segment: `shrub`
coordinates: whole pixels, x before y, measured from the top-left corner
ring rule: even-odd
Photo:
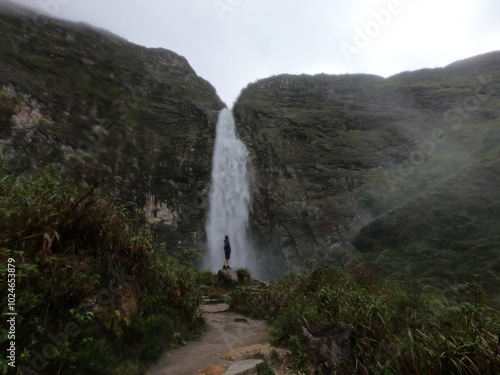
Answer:
[[[303,353],[298,337],[300,326],[317,325],[340,321],[352,324],[356,332],[355,358],[344,373],[381,374],[418,374],[494,374],[500,365],[497,346],[499,327],[498,314],[478,300],[471,304],[465,292],[461,301],[444,300],[419,287],[401,287],[394,283],[382,280],[361,269],[350,275],[337,268],[319,268],[309,273],[286,275],[266,288],[255,291],[243,289],[231,293],[231,306],[261,316],[265,316],[272,325],[271,333],[275,342],[289,347],[294,354],[296,367],[302,372],[316,363],[314,358]]]
[[[202,285],[209,286],[215,286],[217,283],[217,275],[210,271],[207,270],[205,271],[198,272],[198,283]]]
[[[114,204],[95,186],[79,186],[58,177],[57,172],[50,168],[17,174],[0,167],[0,276],[3,281],[7,273],[7,258],[14,258],[16,266],[16,305],[18,328],[16,335],[16,345],[20,366],[31,367],[35,364],[47,373],[68,374],[138,374],[144,372],[146,363],[157,357],[164,348],[175,346],[179,337],[188,338],[194,332],[199,332],[203,322],[198,312],[200,300],[199,277],[195,270],[169,257],[155,245],[153,238],[141,216]],[[0,293],[7,296],[7,283],[1,282]],[[5,358],[0,356],[0,369],[7,370]],[[5,325],[0,330],[0,337],[6,337]],[[38,351],[44,358],[34,359]],[[7,306],[3,306],[2,314],[7,312]]]
[[[258,371],[257,375],[275,375],[274,371],[268,366],[266,362],[261,362],[257,367],[257,371]]]
[[[240,285],[243,284],[247,284],[251,282],[252,278],[250,270],[249,270],[246,268],[241,267],[236,270],[238,278],[238,282]]]

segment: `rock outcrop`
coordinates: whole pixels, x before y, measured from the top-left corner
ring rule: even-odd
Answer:
[[[332,373],[335,373],[343,368],[345,368],[354,357],[354,330],[352,325],[341,322],[335,322],[322,326],[318,326],[307,328],[301,327],[301,340],[306,351],[310,353],[312,357],[316,360],[318,364],[322,364],[328,362]]]
[[[218,280],[228,284],[238,284],[238,275],[236,271],[232,269],[220,269],[218,272]]]

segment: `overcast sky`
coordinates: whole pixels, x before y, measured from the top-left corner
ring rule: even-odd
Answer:
[[[186,57],[198,74],[215,86],[220,97],[231,107],[241,89],[255,80],[283,73],[301,74],[328,73],[334,74],[367,73],[388,76],[407,70],[444,66],[457,60],[500,49],[500,1],[495,0],[181,0],[10,0],[36,8],[49,15],[69,20],[82,21],[106,29],[140,45],[166,48]]]

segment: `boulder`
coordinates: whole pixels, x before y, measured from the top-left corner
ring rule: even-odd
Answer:
[[[342,365],[351,360],[354,354],[353,350],[354,344],[354,327],[350,324],[339,322],[335,322],[326,325],[307,328],[302,327],[301,332],[301,341],[305,350],[310,353],[317,363],[321,363],[328,362],[334,370],[342,367]]]
[[[238,284],[238,276],[236,271],[231,269],[220,269],[218,272],[218,280],[228,284]]]

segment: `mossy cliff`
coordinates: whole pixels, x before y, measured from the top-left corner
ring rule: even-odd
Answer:
[[[390,275],[402,278],[438,278],[471,275],[480,270],[498,271],[498,239],[494,229],[500,222],[498,187],[500,104],[500,53],[495,52],[449,65],[445,68],[406,72],[386,79],[370,75],[330,75],[302,76],[282,75],[258,81],[244,89],[234,108],[238,129],[251,152],[250,169],[253,185],[253,222],[260,247],[279,258],[286,269],[301,269],[319,261],[348,267],[366,260]]]
[[[132,202],[147,211],[150,219],[164,226],[162,231],[172,230],[165,240],[173,244],[182,239],[187,247],[202,243],[206,198],[210,177],[212,146],[218,112],[224,106],[211,85],[197,75],[184,58],[171,51],[163,49],[148,49],[128,42],[110,33],[84,25],[56,20],[19,8],[0,5],[0,47],[2,51],[0,62],[0,144],[5,155],[23,168],[36,168],[48,164],[56,164],[63,170],[89,183],[94,183],[105,179],[111,190],[125,202]]]

